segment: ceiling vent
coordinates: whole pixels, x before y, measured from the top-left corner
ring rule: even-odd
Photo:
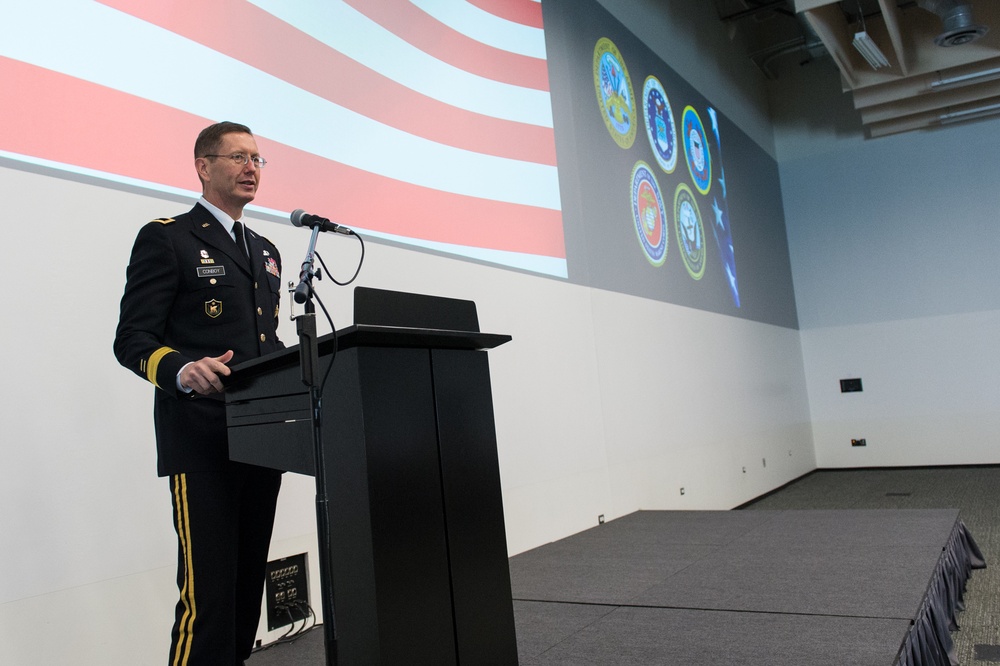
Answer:
[[[988,26],[974,23],[971,7],[967,4],[956,0],[918,0],[917,4],[921,7],[936,14],[943,23],[944,31],[934,38],[934,43],[939,46],[946,47],[959,46],[973,41],[980,38],[988,32]]]

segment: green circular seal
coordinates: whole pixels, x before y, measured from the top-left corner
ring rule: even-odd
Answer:
[[[681,256],[687,270],[693,279],[700,280],[704,273],[706,260],[706,248],[702,218],[695,198],[690,188],[684,183],[680,183],[675,191],[674,214],[676,232]]]
[[[593,77],[598,102],[604,122],[613,139],[621,148],[626,149],[631,147],[636,136],[638,123],[636,103],[630,78],[624,60],[617,48],[611,40],[602,37],[595,44],[593,59]]]

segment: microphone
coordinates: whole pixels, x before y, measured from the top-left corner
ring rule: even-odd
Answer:
[[[297,227],[307,227],[317,229],[322,232],[333,232],[348,235],[353,234],[352,230],[322,217],[306,213],[303,209],[297,209],[291,213],[290,218],[293,225]]]

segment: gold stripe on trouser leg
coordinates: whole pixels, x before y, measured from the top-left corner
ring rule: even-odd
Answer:
[[[184,581],[181,591],[180,598],[185,607],[185,611],[178,628],[179,634],[173,662],[173,666],[186,666],[190,655],[191,645],[193,638],[193,624],[197,613],[195,604],[194,577],[191,548],[191,535],[189,521],[186,474],[179,474],[174,476],[174,499],[177,513],[176,518],[180,543],[184,559]]]

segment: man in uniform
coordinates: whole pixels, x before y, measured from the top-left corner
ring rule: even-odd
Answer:
[[[229,461],[222,378],[230,374],[230,366],[284,347],[276,336],[280,283],[280,258],[275,245],[242,225],[243,207],[254,199],[264,164],[249,128],[225,121],[202,130],[194,146],[194,163],[204,194],[190,212],[150,222],[140,229],[132,250],[114,346],[117,361],[154,385],[154,414],[159,476],[169,476],[178,546],[177,582],[180,594],[176,609],[169,658],[171,666],[226,666],[242,664],[252,650],[259,619],[267,557],[281,472]]]

